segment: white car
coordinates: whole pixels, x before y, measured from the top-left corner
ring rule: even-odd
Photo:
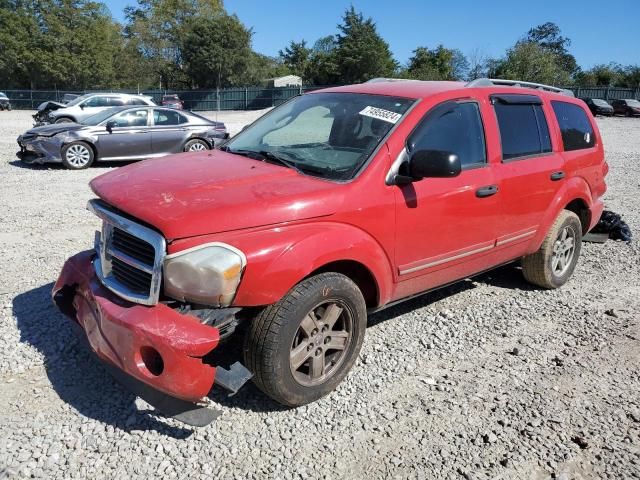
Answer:
[[[150,97],[142,95],[136,95],[116,93],[90,93],[78,97],[66,104],[51,101],[45,102],[38,107],[37,113],[33,116],[36,122],[35,126],[48,124],[69,122],[82,123],[83,120],[105,109],[116,106],[156,106]]]

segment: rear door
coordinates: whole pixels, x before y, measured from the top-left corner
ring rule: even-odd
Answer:
[[[188,119],[182,114],[172,109],[167,109],[153,108],[153,125],[151,137],[153,155],[159,155],[182,152],[185,141],[189,134],[187,129]]]
[[[501,200],[502,220],[499,224],[498,236],[496,246],[502,251],[500,260],[505,261],[526,253],[531,241],[541,226],[545,214],[566,179],[565,164],[558,145],[553,145],[549,119],[553,116],[552,109],[536,95],[502,94],[490,96],[499,133],[501,160],[495,167],[501,188]]]

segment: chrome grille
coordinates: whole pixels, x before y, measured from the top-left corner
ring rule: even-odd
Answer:
[[[96,273],[103,285],[121,297],[134,302],[146,305],[153,305],[158,302],[160,291],[163,263],[166,251],[166,242],[158,232],[137,223],[113,211],[99,200],[91,200],[87,208],[103,220],[102,231],[97,234],[95,247],[97,256],[94,262]]]

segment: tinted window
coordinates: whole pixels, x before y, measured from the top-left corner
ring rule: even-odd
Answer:
[[[435,150],[451,152],[458,156],[463,167],[486,163],[484,133],[478,105],[471,102],[466,103],[447,103],[439,106],[429,113],[425,119],[412,134],[408,141],[408,147],[411,152],[419,150]]]
[[[130,98],[127,102],[128,105],[146,105],[146,101],[145,103],[142,99],[133,97],[135,98]]]
[[[551,144],[548,126],[541,106],[530,104],[507,104],[497,101],[494,106],[500,131],[502,150],[502,156],[504,160],[533,155],[537,155],[551,151]]]
[[[552,106],[561,130],[564,147],[564,151],[568,151],[589,148],[595,145],[595,137],[592,126],[584,109],[577,105],[559,101],[552,101]]]
[[[187,119],[182,115],[174,111],[166,110],[154,110],[154,121],[155,125],[160,126],[167,126],[176,125],[187,122]]]

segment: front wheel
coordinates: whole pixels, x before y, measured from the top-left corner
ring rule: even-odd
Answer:
[[[74,142],[64,146],[61,153],[64,166],[73,170],[79,170],[88,168],[94,162],[94,153],[92,148],[87,143],[78,141],[79,142]]]
[[[247,333],[244,350],[245,363],[254,374],[253,381],[262,391],[280,403],[289,406],[300,406],[316,400],[334,390],[347,374],[355,362],[363,342],[366,325],[366,305],[361,291],[348,277],[335,273],[324,273],[306,279],[296,286],[276,304],[266,307],[252,323]]]
[[[557,218],[547,234],[539,250],[535,253],[524,257],[522,261],[523,272],[525,279],[531,283],[547,289],[553,289],[558,288],[566,283],[573,273],[581,251],[582,235],[582,225],[577,215],[571,211],[563,210]]]
[[[198,139],[195,139],[191,140],[185,144],[184,151],[187,152],[202,151],[209,150],[209,146],[205,141]]]
[[[73,123],[73,120],[67,117],[60,117],[62,118],[58,118],[54,123],[56,124],[69,123]]]

